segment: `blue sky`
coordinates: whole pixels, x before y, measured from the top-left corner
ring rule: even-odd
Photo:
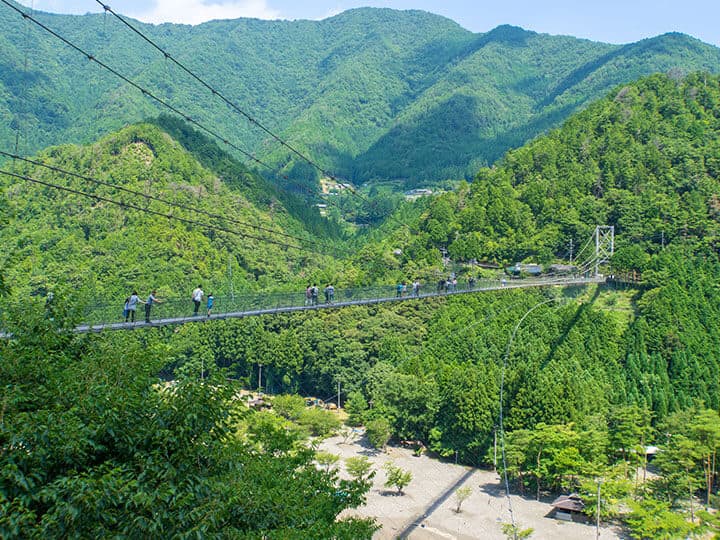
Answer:
[[[253,17],[267,19],[322,19],[355,7],[367,6],[425,10],[451,18],[464,27],[475,32],[485,32],[500,24],[514,24],[533,31],[569,35],[612,43],[626,43],[672,31],[683,32],[720,47],[720,0],[533,0],[495,0],[491,2],[480,0],[445,0],[441,2],[421,0],[374,1],[337,0],[333,1],[313,0],[175,0],[102,0],[118,12],[151,23],[171,22],[194,24],[217,18]],[[103,10],[94,0],[21,0],[22,4],[44,11],[79,14]]]

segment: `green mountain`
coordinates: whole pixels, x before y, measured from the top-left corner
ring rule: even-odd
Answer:
[[[296,444],[294,428],[269,411],[228,415],[235,391],[228,376],[251,388],[329,396],[339,387],[350,421],[397,440],[422,440],[434,453],[466,463],[490,465],[501,444],[513,493],[578,490],[591,502],[601,476],[606,516],[622,516],[634,537],[680,537],[715,526],[712,512],[695,512],[689,500],[699,496],[709,509],[717,506],[713,457],[720,446],[720,259],[720,76],[700,73],[681,78],[657,74],[617,88],[555,130],[508,154],[494,167],[482,169],[472,183],[397,212],[407,229],[389,221],[350,260],[283,248],[149,214],[172,211],[175,218],[200,219],[199,211],[186,213],[140,197],[146,211],[115,208],[106,199],[129,201],[127,192],[17,163],[14,172],[94,194],[95,201],[2,177],[0,242],[14,254],[1,274],[24,301],[12,307],[0,282],[3,322],[15,338],[0,341],[3,402],[7,404],[2,432],[0,530],[8,537],[146,535],[156,531],[216,535],[229,530],[236,536],[370,538],[373,524],[335,521],[338,510],[360,504],[366,487],[335,482],[336,473],[312,466],[313,453]],[[550,261],[567,253],[570,239],[587,238],[596,224],[614,225],[618,237],[612,272],[641,272],[642,285],[618,291],[610,284],[578,291],[506,290],[433,299],[90,335],[59,331],[73,326],[72,307],[84,293],[121,295],[130,287],[160,287],[162,294],[189,289],[200,279],[223,283],[228,255],[238,284],[249,290],[282,283],[293,287],[314,272],[337,273],[349,280],[402,279],[441,269],[440,247],[458,263],[475,259]],[[89,146],[60,146],[40,152],[39,160],[143,192],[313,240],[297,219],[267,196],[264,180],[236,164],[184,126],[166,121],[127,127]],[[52,281],[62,288],[52,311],[28,296]],[[660,446],[651,481],[631,474],[647,465],[637,447]],[[172,374],[177,384],[158,386],[157,373]],[[575,246],[574,257],[580,261],[587,246]],[[505,432],[497,432],[501,409]]]
[[[472,177],[481,165],[493,163],[503,153],[555,125],[616,85],[655,72],[715,71],[720,63],[720,50],[683,34],[668,34],[621,47],[561,36],[548,36],[504,25],[484,34],[473,34],[450,20],[424,12],[362,8],[320,21],[265,21],[246,19],[209,22],[198,26],[133,24],[249,113],[327,169],[354,182],[400,180],[406,185],[434,183],[450,178]],[[20,152],[28,154],[52,144],[95,141],[97,137],[159,113],[158,105],[3,5],[0,9],[2,57],[0,61],[0,116],[0,147],[13,150],[18,136]],[[312,180],[316,173],[201,87],[113,17],[102,15],[66,16],[37,13],[38,19],[93,55],[217,132],[297,179]]]
[[[88,296],[94,302],[121,301],[133,288],[144,294],[156,288],[160,296],[185,298],[198,282],[215,295],[244,294],[258,290],[292,288],[300,291],[309,279],[321,280],[325,271],[333,272],[338,249],[320,240],[301,221],[286,208],[301,204],[286,192],[279,192],[262,178],[235,161],[206,139],[169,118],[157,121],[197,153],[203,152],[202,165],[189,151],[156,124],[132,125],[108,136],[93,145],[51,147],[32,158],[43,167],[19,161],[4,166],[19,177],[0,175],[5,223],[0,230],[6,283],[17,298],[61,288]],[[311,223],[328,224],[312,209],[305,209]],[[66,191],[18,178],[24,177],[64,187]],[[62,174],[59,170],[70,171],[85,178]]]
[[[439,248],[446,248],[451,258],[458,261],[485,260],[504,263],[529,259],[542,263],[569,257],[572,241],[576,261],[588,255],[579,243],[589,238],[597,225],[615,226],[617,268],[645,270],[651,259],[669,246],[683,245],[689,254],[715,250],[720,236],[717,195],[720,191],[720,86],[718,77],[700,73],[679,80],[665,75],[657,75],[617,88],[555,130],[518,149],[509,151],[494,167],[481,169],[473,183],[427,201],[427,211],[413,225],[420,234],[411,235],[403,228],[385,244],[405,248],[400,266],[416,267],[418,257],[439,262]]]
[[[720,76],[693,74],[681,80],[658,74],[615,89],[607,96],[568,120],[563,126],[508,154],[494,167],[482,169],[472,183],[430,200],[420,219],[409,224],[419,232],[415,235],[400,227],[390,236],[366,248],[358,262],[369,276],[387,266],[388,254],[400,247],[391,267],[397,279],[408,279],[431,267],[441,273],[440,248],[446,248],[462,281],[475,271],[469,260],[553,262],[569,258],[573,240],[575,265],[589,259],[595,246],[579,243],[589,238],[596,225],[614,226],[616,251],[611,261],[611,273],[634,272],[644,283],[626,305],[607,305],[623,335],[612,355],[626,378],[623,398],[651,409],[658,418],[701,402],[716,407],[720,400],[718,349],[720,345],[720,304],[718,248],[720,237]],[[540,363],[528,369],[536,375],[523,379],[510,412],[524,418],[517,426],[529,427],[538,421],[550,421],[533,392],[543,395],[542,384],[553,385],[560,373]],[[621,330],[623,318],[630,328]],[[557,418],[570,419],[564,411]]]

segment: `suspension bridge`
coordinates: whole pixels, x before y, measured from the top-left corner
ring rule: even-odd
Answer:
[[[614,250],[614,228],[607,226],[597,226],[593,236],[575,256],[576,263],[572,272],[562,276],[546,276],[507,280],[503,279],[483,280],[464,287],[432,291],[432,285],[423,284],[424,293],[397,295],[395,287],[374,287],[336,291],[337,301],[307,305],[304,293],[260,293],[238,297],[215,298],[214,313],[208,316],[188,315],[190,300],[172,299],[152,307],[152,321],[124,322],[120,316],[122,308],[116,304],[90,306],[83,317],[83,323],[74,329],[79,333],[173,325],[210,320],[216,320],[394,302],[518,288],[582,286],[606,281],[600,273],[600,266],[608,262]],[[246,222],[234,221],[230,225],[225,217],[194,208],[157,196],[134,191],[117,184],[25,158],[19,155],[17,146],[20,130],[18,122],[15,152],[0,151],[1,155],[16,162],[20,160],[41,168],[49,169],[62,176],[69,176],[89,184],[112,188],[137,198],[139,202],[122,201],[110,196],[101,196],[78,189],[7,170],[0,170],[1,174],[18,181],[30,182],[60,191],[119,206],[128,210],[140,211],[189,225],[309,252],[328,250],[328,246],[319,246],[320,241],[292,235]],[[166,100],[86,49],[8,0],[0,0],[2,4],[32,25],[48,34],[79,55],[141,94],[157,106],[168,110],[213,139],[247,158],[254,163],[276,173],[275,167],[242,148],[217,131]],[[194,81],[237,114],[326,177],[336,181],[341,180],[313,159],[268,128],[250,113],[169,53],[126,19],[101,2],[96,0],[101,7],[165,58],[173,63]],[[392,214],[386,217],[413,233],[413,228]],[[167,206],[168,210],[148,210],[149,201]],[[177,216],[172,212],[177,208],[191,212],[190,217]],[[351,187],[349,192],[364,203],[370,202]],[[581,256],[585,249],[589,250],[582,261]]]
[[[116,322],[105,322],[119,319],[121,310],[119,306],[91,306],[87,317],[94,319],[104,318],[104,321],[79,325],[74,330],[79,333],[98,332],[109,330],[126,330],[219,320],[337,308],[398,302],[503,290],[545,287],[576,287],[605,282],[605,277],[601,275],[587,277],[575,276],[561,277],[553,276],[512,280],[479,280],[472,286],[461,286],[453,290],[413,293],[397,295],[395,287],[373,287],[342,290],[336,291],[336,300],[307,305],[305,293],[274,293],[215,298],[212,315],[179,315],[193,310],[192,301],[173,299],[153,308],[154,312],[165,315],[148,323],[144,321],[126,322],[121,320]],[[115,312],[115,317],[110,316],[110,312]],[[168,316],[168,311],[176,314]]]
[[[482,279],[446,287],[437,287],[433,284],[424,283],[417,291],[398,291],[397,286],[378,286],[335,290],[333,299],[312,301],[307,298],[305,291],[287,293],[279,292],[261,292],[245,295],[234,295],[227,297],[214,297],[213,313],[187,313],[195,309],[191,299],[172,298],[153,305],[149,322],[142,320],[127,322],[118,303],[88,305],[81,318],[85,321],[74,328],[75,333],[86,333],[119,330],[129,330],[231,319],[328,309],[419,300],[496,291],[545,287],[581,287],[610,281],[598,270],[608,262],[614,251],[614,228],[610,226],[597,226],[594,233],[579,254],[594,245],[583,263],[573,267],[574,272],[564,275],[544,275],[535,277]],[[9,333],[0,332],[0,338],[12,337]]]

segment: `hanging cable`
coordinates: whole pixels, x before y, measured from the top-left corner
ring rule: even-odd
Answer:
[[[530,308],[520,319],[515,326],[507,345],[501,368],[501,376],[499,396],[499,425],[501,445],[501,452],[503,468],[503,477],[511,522],[513,535],[514,540],[518,540],[518,532],[512,507],[512,503],[507,469],[506,448],[505,444],[504,421],[503,405],[505,374],[512,344],[523,321],[536,309],[546,304],[560,300],[561,299],[553,298],[539,303]]]
[[[326,177],[338,183],[342,183],[348,190],[352,194],[370,206],[375,206],[370,200],[360,194],[350,183],[339,178],[327,170],[314,160],[298,150],[298,149],[276,134],[210,84],[187,67],[123,17],[117,13],[108,5],[99,0],[95,0],[107,12],[114,16],[133,32],[158,51],[167,59],[173,63],[217,97],[233,110],[242,116],[252,125],[256,126],[274,140],[321,173]],[[418,233],[407,224],[391,215],[389,217],[412,232]]]
[[[208,230],[220,232],[279,246],[284,248],[295,249],[323,255],[326,255],[326,253],[300,246],[290,244],[218,226],[209,224],[195,220],[176,216],[157,211],[144,208],[135,204],[118,201],[110,198],[92,194],[64,186],[41,180],[31,177],[0,169],[0,173],[8,176],[62,191],[85,197],[91,199],[112,204],[121,207],[139,211],[143,213],[157,216],[191,225],[198,226]]]
[[[268,168],[274,170],[271,166],[258,159],[249,152],[237,146],[210,128],[205,126],[145,88],[141,86],[113,68],[59,34],[32,16],[24,12],[12,4],[7,0],[0,0],[3,3],[18,13],[24,18],[31,21],[41,28],[84,56],[90,61],[95,63],[122,80],[148,97],[180,116],[186,121],[239,152],[251,160],[258,164]]]
[[[132,80],[98,59],[93,55],[59,34],[38,20],[30,14],[26,13],[6,0],[0,0],[4,4],[22,16],[25,20],[30,21],[88,59],[138,90],[145,96],[150,98],[182,118],[187,122],[197,127],[202,131],[245,156],[252,161],[276,174],[274,167],[256,157],[251,153],[237,146],[211,128],[194,119],[187,114]],[[342,213],[342,208],[329,200],[323,201],[337,207]],[[286,175],[278,175],[282,178],[290,180]],[[310,191],[306,189],[306,193],[313,195]],[[166,58],[170,58],[169,54]]]
[[[0,150],[0,155],[4,156],[73,177],[98,185],[108,187],[137,196],[142,197],[148,201],[155,201],[173,207],[200,214],[234,224],[273,234],[306,243],[319,244],[313,240],[285,233],[261,226],[245,222],[203,210],[197,207],[190,206],[165,199],[127,188],[122,186],[70,171],[44,163]],[[340,252],[336,248],[327,244],[321,243],[320,246]]]

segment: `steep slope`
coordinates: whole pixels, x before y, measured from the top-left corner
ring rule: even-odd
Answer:
[[[618,352],[607,355],[618,360],[625,382],[622,399],[652,410],[657,419],[688,407],[720,403],[720,289],[716,286],[720,278],[720,198],[720,77],[699,73],[680,79],[658,74],[617,88],[557,129],[508,154],[495,167],[482,169],[471,184],[429,200],[423,216],[413,225],[422,232],[413,236],[402,230],[374,245],[368,245],[356,262],[369,276],[392,267],[395,279],[443,275],[454,269],[462,282],[477,271],[470,260],[557,262],[571,257],[576,265],[589,258],[595,246],[585,243],[597,224],[615,227],[615,250],[609,273],[633,272],[642,278],[642,287],[632,288],[627,306],[609,304],[607,312],[625,316],[631,323]],[[587,367],[584,360],[559,372],[552,353],[524,372],[509,412],[525,426],[537,423],[557,402],[537,398],[552,387],[558,400],[575,399],[564,392],[578,381],[595,381],[595,374],[577,375]],[[590,349],[597,352],[608,339],[589,334],[572,341],[572,350],[593,343]],[[446,249],[456,266],[448,267],[441,262],[440,249]],[[596,298],[588,300],[588,307],[598,302]]]
[[[720,62],[720,50],[683,35],[671,34],[620,47],[567,37],[542,35],[505,25],[485,34],[473,34],[447,19],[424,12],[365,8],[348,11],[323,21],[264,21],[245,19],[209,22],[198,26],[133,24],[246,110],[334,173],[356,181],[402,179],[407,185],[473,175],[480,165],[494,162],[500,155],[559,122],[615,85],[658,71],[716,70]],[[0,61],[0,113],[8,120],[0,125],[2,147],[13,147],[17,134],[22,152],[30,152],[51,144],[90,141],[104,133],[157,114],[159,106],[2,5],[0,22],[5,30],[0,40],[5,53]],[[307,169],[294,167],[298,159],[229,109],[111,16],[89,15],[81,17],[37,14],[44,23],[196,119],[206,123],[237,144],[265,158],[292,175],[308,176]]]
[[[642,270],[648,263],[637,260],[639,249],[653,256],[669,245],[681,243],[691,253],[715,248],[720,234],[717,195],[720,191],[720,78],[700,73],[679,80],[659,74],[613,90],[608,96],[572,117],[561,127],[519,149],[510,151],[495,167],[481,169],[473,183],[428,201],[428,209],[417,225],[423,234],[409,238],[404,231],[389,242],[396,246],[405,243],[405,263],[412,265],[417,252],[439,261],[438,248],[445,247],[455,261],[492,260],[503,263],[532,258],[541,263],[568,256],[572,240],[577,258],[580,241],[588,239],[597,224],[615,226],[618,266]]]
[[[222,176],[203,167],[178,143],[155,125],[141,124],[126,128],[90,146],[66,146],[51,148],[39,154],[35,160],[131,190],[185,205],[184,209],[39,167],[18,162],[12,165],[17,174],[60,185],[104,199],[90,199],[0,174],[0,182],[7,204],[8,223],[0,229],[0,240],[10,263],[4,274],[14,294],[19,297],[61,287],[88,295],[96,301],[120,300],[134,288],[144,293],[156,287],[163,296],[184,298],[200,281],[217,295],[268,288],[300,287],[300,280],[309,279],[319,266],[332,269],[333,259],[310,251],[324,250],[278,200],[258,190],[264,181],[252,172],[226,168]],[[114,206],[109,199],[142,209]],[[207,229],[193,222],[212,224],[216,229]],[[171,214],[173,220],[152,213]]]

